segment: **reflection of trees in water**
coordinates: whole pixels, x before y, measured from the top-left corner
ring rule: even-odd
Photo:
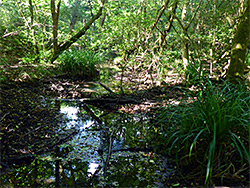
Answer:
[[[133,115],[128,115],[124,113],[114,113],[106,112],[90,105],[81,106],[82,104],[56,100],[52,102],[58,111],[63,112],[64,115],[60,115],[60,127],[56,133],[59,138],[52,144],[55,149],[51,148],[49,152],[37,157],[28,167],[18,167],[10,174],[2,178],[5,180],[11,179],[15,186],[49,186],[53,185],[56,187],[73,187],[80,186],[82,187],[116,185],[131,186],[129,182],[134,181],[133,185],[140,185],[141,181],[145,185],[152,184],[153,174],[151,179],[143,178],[144,174],[145,166],[151,170],[148,174],[154,171],[159,164],[155,163],[148,163],[148,153],[152,153],[153,149],[148,147],[145,138],[149,135],[145,132],[149,130],[146,125],[147,119],[145,115],[142,119],[141,114],[137,116]],[[121,175],[125,176],[126,180],[122,179]],[[18,172],[17,177],[15,174]]]

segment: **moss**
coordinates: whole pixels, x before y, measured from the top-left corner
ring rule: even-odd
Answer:
[[[246,6],[246,7],[244,12],[239,23],[237,30],[234,36],[231,52],[230,64],[228,72],[227,71],[227,76],[230,82],[235,83],[241,82],[242,84],[244,81],[244,71],[247,67],[245,59],[246,59],[246,54],[248,43],[250,39],[250,34],[249,36],[250,30],[250,4],[248,0]]]

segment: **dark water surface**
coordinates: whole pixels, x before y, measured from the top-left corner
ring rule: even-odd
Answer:
[[[58,132],[71,135],[67,140],[48,153],[36,156],[30,164],[14,165],[10,172],[1,175],[1,187],[99,187],[163,187],[172,170],[168,168],[166,159],[160,155],[156,154],[149,144],[150,140],[154,139],[154,131],[149,125],[148,118],[142,114],[132,115],[121,113],[112,113],[103,111],[95,107],[81,103],[64,101],[62,100],[58,109],[61,114],[61,120]]]

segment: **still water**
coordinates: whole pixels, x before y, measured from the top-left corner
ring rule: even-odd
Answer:
[[[1,187],[148,187],[163,187],[172,171],[167,167],[167,160],[163,157],[155,153],[152,149],[146,150],[149,140],[155,137],[147,122],[147,118],[141,116],[129,115],[121,113],[112,113],[103,111],[95,107],[89,105],[84,107],[82,104],[71,102],[60,101],[59,111],[61,115],[60,126],[57,132],[74,132],[70,138],[50,152],[37,156],[30,164],[14,166],[10,172],[1,176]],[[87,112],[86,108],[92,112],[92,113]]]

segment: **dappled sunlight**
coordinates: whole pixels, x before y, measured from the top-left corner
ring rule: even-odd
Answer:
[[[250,13],[250,0],[230,1],[206,1],[198,0],[188,1],[166,0],[162,1],[148,0],[135,1],[131,0],[110,1],[106,0],[66,0],[36,1],[28,0],[16,1],[0,0],[0,171],[0,182],[3,187],[191,187],[244,187],[249,185],[250,143],[250,92]]]

